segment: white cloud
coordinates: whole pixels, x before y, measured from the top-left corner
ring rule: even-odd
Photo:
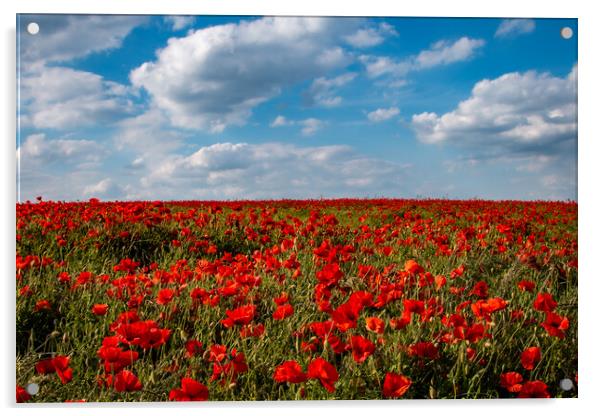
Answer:
[[[51,128],[55,129],[76,128],[110,122],[126,116],[134,110],[131,92],[127,87],[117,83],[105,80],[100,76],[96,74],[64,67],[49,67],[43,66],[34,71],[23,74],[20,82],[22,121],[36,128]]]
[[[291,120],[281,115],[278,115],[269,126],[273,128],[278,127],[298,125],[302,127],[301,134],[305,136],[310,136],[316,133],[320,129],[324,127],[327,123],[325,121],[314,118],[309,118],[301,120]]]
[[[384,22],[377,27],[369,27],[361,28],[352,34],[344,37],[347,43],[358,48],[366,48],[375,46],[384,42],[385,38],[391,36],[399,36],[393,26],[392,26]]]
[[[379,77],[385,75],[404,76],[411,71],[413,67],[411,59],[401,60],[395,60],[389,57],[381,56],[362,55],[358,58],[364,64],[368,77],[373,78]]]
[[[62,62],[86,56],[92,53],[120,47],[124,38],[129,34],[134,27],[144,24],[149,18],[145,16],[120,16],[82,15],[23,15],[20,19],[20,51],[21,63],[28,66],[43,62]],[[27,25],[31,22],[37,22],[40,27],[40,32],[33,37],[27,33]]]
[[[326,107],[333,107],[338,105],[342,102],[342,98],[336,95],[336,90],[352,81],[356,78],[357,74],[349,72],[332,78],[321,77],[314,79],[308,90],[304,93],[305,103],[307,105],[318,105]]]
[[[407,166],[370,158],[357,154],[349,146],[334,146],[300,147],[282,143],[251,144],[243,143],[218,143],[201,148],[187,156],[170,156],[148,173],[130,195],[132,199],[145,198],[181,199],[183,194],[188,198],[213,199],[304,198],[383,195],[396,196],[404,195],[407,191],[405,184]]]
[[[486,42],[481,39],[474,39],[467,37],[462,37],[455,41],[443,40],[434,43],[429,49],[421,51],[418,55],[408,57],[401,60],[396,60],[389,57],[383,56],[362,55],[359,59],[364,64],[368,76],[374,78],[386,75],[397,77],[402,77],[406,75],[410,72],[454,63],[471,59],[474,55]]]
[[[170,25],[173,31],[178,31],[186,28],[193,25],[195,23],[196,17],[194,16],[165,16],[164,19],[165,22]]]
[[[380,108],[371,112],[367,114],[368,119],[373,122],[380,122],[388,120],[398,115],[400,111],[397,107],[391,107],[389,108]]]
[[[156,108],[151,108],[141,114],[122,120],[117,125],[117,130],[113,138],[114,146],[122,153],[132,153],[135,157],[134,163],[129,167],[139,167],[143,163],[151,166],[164,158],[166,154],[172,153],[182,147],[185,142],[187,135],[183,132],[170,126],[167,118],[162,111]]]
[[[298,122],[303,126],[301,131],[303,135],[308,136],[315,134],[315,132],[325,126],[325,122],[321,120],[314,118],[309,118]]]
[[[479,82],[475,85],[469,98],[459,103],[453,111],[440,115],[430,112],[415,114],[412,118],[412,125],[418,138],[425,143],[449,142],[469,146],[477,153],[498,154],[518,153],[527,154],[548,154],[556,152],[576,141],[577,129],[577,95],[576,84],[577,66],[567,76],[562,78],[534,71],[509,73],[492,80],[486,79]]]
[[[303,18],[268,17],[256,20],[210,27],[192,32],[184,37],[170,39],[167,46],[157,52],[157,61],[146,62],[131,72],[130,79],[135,86],[143,87],[151,94],[154,104],[167,113],[172,124],[184,128],[204,129],[214,132],[221,132],[229,125],[244,124],[255,106],[279,94],[282,89],[303,80],[321,76],[329,72],[343,67],[351,62],[352,57],[339,46],[340,38],[357,28],[359,21],[352,19]]]
[[[98,180],[96,170],[110,153],[105,146],[90,140],[62,139],[47,139],[45,134],[32,134],[25,138],[16,152],[17,164],[17,175],[20,200],[32,199],[39,195],[56,200],[61,199],[73,200],[79,198],[82,194],[83,188],[91,181]]]
[[[536,25],[534,19],[504,19],[499,26],[495,33],[495,37],[508,38],[514,37],[530,33],[534,31]]]
[[[133,168],[138,168],[143,167],[145,163],[145,159],[142,157],[137,157],[137,158],[133,160],[130,166]]]
[[[17,158],[21,164],[21,168],[38,168],[42,165],[53,164],[63,165],[68,164],[79,164],[83,162],[96,162],[106,155],[106,151],[103,146],[93,141],[89,140],[56,139],[50,140],[46,139],[45,134],[33,134],[26,137],[24,141],[17,150]]]
[[[270,127],[277,127],[286,126],[294,124],[294,122],[289,120],[285,117],[281,115],[278,115],[273,121],[270,125]]]
[[[432,45],[430,49],[420,52],[415,59],[415,65],[417,69],[430,68],[435,66],[444,65],[466,60],[472,57],[475,52],[485,44],[485,41],[481,39],[473,39],[466,37],[462,37],[454,42],[446,41],[439,41]]]
[[[114,184],[112,178],[105,178],[96,183],[89,185],[84,187],[82,195],[86,197],[97,197],[97,198],[115,194],[121,192],[120,188]]]

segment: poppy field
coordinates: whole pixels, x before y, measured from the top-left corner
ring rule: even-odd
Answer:
[[[349,400],[577,397],[577,206],[576,202],[358,199],[213,202],[55,202],[39,201],[16,204],[16,402],[194,401],[305,400],[344,399]],[[31,396],[25,386],[38,383],[40,392]],[[560,380],[571,379],[571,389],[560,389]]]

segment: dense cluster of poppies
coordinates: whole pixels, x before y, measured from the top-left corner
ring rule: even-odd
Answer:
[[[577,389],[577,204],[569,202],[398,200],[251,201],[241,202],[104,202],[93,199],[84,203],[43,202],[17,204],[17,401],[166,401],[427,398],[576,397]],[[23,387],[34,382],[40,385],[40,392],[33,396]],[[559,380],[571,379],[570,389],[560,389]]]

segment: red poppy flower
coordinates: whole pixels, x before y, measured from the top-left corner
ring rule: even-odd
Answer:
[[[138,352],[131,350],[122,350],[119,346],[119,338],[115,336],[116,337],[107,337],[103,340],[102,347],[97,351],[97,355],[104,361],[104,368],[107,373],[111,372],[116,373],[120,371],[125,367],[131,364],[138,359]]]
[[[22,386],[18,385],[16,387],[16,402],[19,403],[23,403],[31,399],[31,396]]]
[[[185,344],[186,354],[188,358],[191,358],[202,353],[202,351],[203,343],[197,340],[188,340]]]
[[[411,315],[407,314],[404,313],[401,318],[394,318],[390,319],[389,323],[392,329],[397,330],[405,328],[411,321]]]
[[[338,381],[339,377],[338,373],[334,366],[322,358],[319,357],[312,360],[308,366],[307,377],[310,379],[318,379],[326,390],[332,394],[335,390],[334,384]]]
[[[263,324],[259,323],[260,324],[252,325],[254,324],[250,324],[243,326],[240,330],[240,334],[241,338],[256,337],[260,337],[264,334],[265,330],[265,326]]]
[[[109,326],[110,331],[115,331],[120,325],[127,324],[139,321],[140,319],[136,312],[137,311],[128,311],[120,314],[116,320]]]
[[[169,303],[173,298],[175,294],[174,290],[166,288],[167,289],[163,289],[159,290],[157,300],[156,299],[157,304],[161,305],[165,305]]]
[[[525,280],[521,280],[517,285],[519,289],[524,290],[522,291],[532,292],[535,288],[535,283],[531,281]]]
[[[119,264],[114,266],[113,269],[115,271],[123,271],[132,274],[134,273],[140,264],[139,262],[136,262],[131,259],[127,258],[121,260]],[[129,236],[129,232],[125,232],[125,237]]]
[[[534,309],[539,311],[548,312],[552,312],[557,307],[557,303],[550,294],[546,293],[539,293],[536,298],[533,305]]]
[[[108,304],[94,304],[91,310],[94,315],[101,316],[106,314],[108,310]]]
[[[470,291],[470,295],[474,295],[478,297],[483,299],[488,297],[488,286],[486,282],[484,281],[478,281],[474,286],[471,292]]]
[[[499,297],[495,297],[497,298],[491,298],[487,300],[487,307],[490,313],[496,312],[505,309],[507,306],[507,302],[503,299]]]
[[[411,380],[407,377],[399,374],[388,372],[385,377],[383,384],[382,392],[384,397],[395,398],[403,396],[407,391],[410,387],[412,383]]]
[[[68,272],[63,271],[58,274],[57,279],[62,283],[70,283],[71,279],[71,277]]]
[[[419,300],[408,299],[404,299],[403,301],[404,311],[404,315],[407,314],[414,313],[419,315],[423,313],[424,313],[425,309],[424,302]]]
[[[341,332],[345,332],[348,330],[357,326],[357,320],[362,309],[372,304],[372,295],[363,291],[359,291],[352,294],[349,299],[334,310],[331,315],[332,319],[336,326]]]
[[[220,362],[224,360],[227,356],[227,350],[225,346],[216,344],[217,345],[212,345],[210,348],[209,361],[212,362]]]
[[[404,269],[405,271],[411,274],[416,274],[424,272],[424,269],[414,260],[408,260],[405,262]]]
[[[409,355],[417,356],[422,358],[435,359],[439,358],[439,351],[437,347],[431,342],[419,342],[409,346]]]
[[[366,325],[366,329],[369,331],[374,332],[378,334],[383,334],[385,329],[385,322],[379,318],[377,317],[367,317],[366,319],[365,317]]]
[[[274,381],[278,383],[282,383],[286,382],[293,383],[301,383],[307,380],[307,375],[302,371],[302,367],[297,362],[293,360],[289,360],[276,367],[273,377]]]
[[[553,312],[546,313],[546,318],[545,322],[541,324],[551,337],[552,336],[562,339],[565,337],[565,332],[569,327],[569,322],[568,318],[559,315]]]
[[[375,349],[375,345],[368,339],[358,335],[356,336],[352,336],[350,346],[351,344],[352,354],[355,362],[360,363],[364,362],[368,357],[374,353]]]
[[[284,293],[281,294],[281,295],[273,299],[273,300],[278,306],[283,305],[289,302],[289,298],[288,294]]]
[[[246,360],[245,354],[241,352],[237,352],[237,350],[236,349],[232,349],[231,354],[230,356],[232,365],[235,373],[243,373],[247,371],[248,370],[248,366]]]
[[[522,385],[523,377],[519,373],[515,372],[509,372],[501,374],[500,379],[500,386],[510,392],[517,393],[522,389]]]
[[[447,280],[445,276],[441,275],[437,275],[436,277],[435,275],[435,286],[437,290],[440,290],[447,282]]]
[[[354,305],[354,307],[360,311],[364,308],[369,307],[373,305],[373,294],[366,291],[360,291],[355,292],[351,294],[347,302]]]
[[[227,318],[221,321],[225,328],[229,328],[235,325],[245,325],[251,322],[255,315],[256,309],[256,305],[246,305],[240,307],[233,310],[226,310]]]
[[[66,356],[56,356],[56,357],[39,361],[35,366],[36,370],[39,374],[45,374],[56,373],[60,379],[63,385],[71,381],[73,376],[73,370],[69,368],[69,364],[70,358]]]
[[[471,308],[474,314],[477,318],[484,319],[488,322],[492,321],[491,320],[491,314],[498,311],[506,308],[507,303],[504,299],[497,297],[499,298],[491,298],[487,300],[477,300],[475,303],[471,304]]]
[[[136,375],[131,372],[127,370],[122,370],[114,376],[114,379],[110,374],[108,377],[109,383],[107,384],[112,384],[117,392],[128,392],[137,391],[142,389],[142,384]]]
[[[49,301],[47,300],[41,300],[37,302],[34,308],[34,311],[37,312],[43,310],[51,310],[51,305]]]
[[[147,321],[139,321],[128,324],[121,324],[114,330],[121,336],[120,340],[129,345],[136,345],[141,347],[144,349],[157,348],[166,343],[170,339],[171,330],[159,328],[156,322],[149,320]]]
[[[462,276],[466,269],[465,265],[460,265],[460,266],[453,270],[450,274],[450,278],[453,279]]]
[[[541,352],[539,347],[529,347],[522,352],[521,357],[521,363],[524,368],[529,371],[534,369],[536,365],[541,359]]]
[[[535,381],[527,381],[522,387],[519,393],[518,398],[551,398],[550,394],[547,389],[547,385],[541,381],[537,380]]]
[[[19,295],[22,296],[27,297],[32,295],[33,293],[29,285],[26,285],[19,290]]]
[[[209,394],[208,388],[203,384],[195,380],[190,378],[184,377],[181,381],[181,389],[173,389],[170,391],[169,398],[170,400],[179,401],[207,401]]]
[[[324,266],[321,270],[316,273],[316,277],[320,282],[326,284],[324,285],[330,286],[334,285],[344,276],[337,263],[332,263]]]
[[[274,320],[282,320],[293,314],[294,312],[292,305],[288,304],[279,305],[274,312],[272,316]]]

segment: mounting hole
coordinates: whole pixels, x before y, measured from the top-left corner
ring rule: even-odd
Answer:
[[[562,38],[567,39],[568,39],[572,38],[573,34],[573,30],[569,27],[563,27],[561,30],[560,35],[561,33]]]
[[[27,25],[27,32],[32,35],[35,35],[39,33],[40,28],[38,24],[34,22],[32,22]]]
[[[571,379],[567,378],[560,380],[559,387],[564,391],[569,391],[573,389],[574,387],[574,385]]]
[[[26,387],[26,392],[32,396],[38,394],[40,388],[38,384],[36,383],[28,383]]]

